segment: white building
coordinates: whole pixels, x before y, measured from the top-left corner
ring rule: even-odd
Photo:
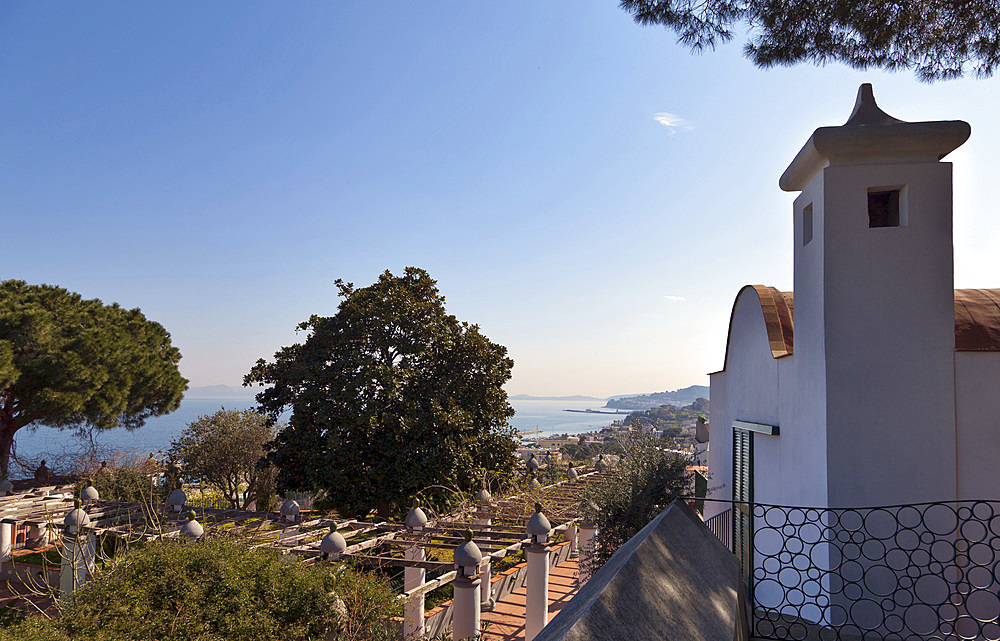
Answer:
[[[991,572],[995,551],[1000,549],[1000,501],[1000,488],[1000,289],[953,289],[952,165],[940,160],[968,139],[971,127],[963,121],[901,122],[877,108],[870,85],[862,85],[853,112],[844,126],[817,128],[780,178],[781,189],[801,192],[794,202],[794,294],[761,285],[746,286],[738,293],[732,311],[724,369],[711,375],[710,497],[733,503],[706,501],[705,514],[721,537],[728,527],[750,597],[753,634],[769,638],[802,638],[803,626],[820,625],[851,635],[873,634],[875,638],[959,636],[1000,640],[1000,576]],[[890,509],[862,510],[874,506],[898,506]]]
[[[711,421],[710,482],[715,498],[815,507],[855,507],[960,499],[997,498],[1000,491],[1000,289],[955,290],[953,282],[952,165],[940,160],[967,140],[971,128],[964,121],[902,122],[879,110],[868,84],[861,86],[853,113],[844,126],[817,128],[778,181],[783,190],[801,192],[794,202],[794,294],[759,285],[744,286],[733,305],[724,369],[711,375]],[[708,504],[706,518],[728,506]]]

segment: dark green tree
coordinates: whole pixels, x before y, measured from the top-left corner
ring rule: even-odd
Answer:
[[[707,0],[620,0],[620,6],[642,25],[662,25],[676,32],[680,42],[699,51],[733,39],[734,30],[746,34],[745,55],[759,67],[769,67],[810,61],[815,63],[840,62],[857,69],[880,68],[892,71],[911,68],[924,81],[955,78],[970,73],[978,77],[991,77],[1000,61],[1000,3],[986,0],[927,0],[919,2],[895,0]]]
[[[502,386],[510,377],[513,364],[504,347],[492,342],[480,333],[478,326],[462,322],[445,312],[445,300],[426,271],[409,266],[399,278],[386,270],[374,285],[356,290],[352,284],[336,281],[342,301],[334,317],[313,316],[298,327],[307,333],[305,342],[281,349],[273,362],[259,361],[245,378],[244,385],[260,384],[270,386],[256,396],[261,409],[275,421],[288,406],[292,411],[288,427],[278,433],[269,458],[278,468],[278,487],[285,490],[324,491],[331,504],[344,515],[363,514],[376,506],[384,516],[393,506],[408,507],[411,497],[436,486],[475,491],[487,469],[509,479],[517,465],[515,433],[507,421],[515,413]]]
[[[49,285],[29,285],[19,280],[0,281],[0,473],[7,473],[15,432],[30,424],[54,427],[103,430],[121,426],[129,430],[139,428],[147,418],[176,410],[188,384],[178,371],[180,352],[170,344],[170,335],[160,324],[146,319],[139,309],[128,310]]]

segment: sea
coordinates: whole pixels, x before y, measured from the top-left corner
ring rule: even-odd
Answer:
[[[76,435],[73,431],[46,427],[24,428],[17,433],[15,440],[18,457],[33,461],[47,457],[47,465],[57,470],[60,463],[91,447],[90,438],[101,449],[118,450],[144,456],[148,453],[161,453],[169,449],[172,441],[189,424],[201,416],[210,414],[222,408],[238,410],[254,407],[254,400],[245,398],[210,399],[206,398],[183,399],[179,409],[167,415],[148,419],[144,426],[133,431],[116,429],[93,433],[89,437]],[[577,434],[597,430],[625,417],[620,415],[585,413],[586,409],[601,410],[605,401],[515,399],[510,401],[516,413],[509,423],[520,432],[531,432],[530,437],[548,436],[558,434]],[[566,409],[581,410],[567,413]]]

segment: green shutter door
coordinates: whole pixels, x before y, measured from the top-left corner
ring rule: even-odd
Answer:
[[[733,488],[734,514],[733,525],[734,529],[733,548],[740,561],[741,571],[749,593],[752,567],[753,533],[752,526],[753,476],[753,432],[735,427],[733,433]]]

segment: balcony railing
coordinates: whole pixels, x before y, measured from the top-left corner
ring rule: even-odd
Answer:
[[[982,639],[1000,641],[1000,501],[963,501],[862,508],[833,509],[740,503],[705,521],[706,525],[740,558],[749,595],[751,636],[768,639],[837,641],[850,639],[921,640]],[[750,538],[747,546],[734,539],[745,532]]]

